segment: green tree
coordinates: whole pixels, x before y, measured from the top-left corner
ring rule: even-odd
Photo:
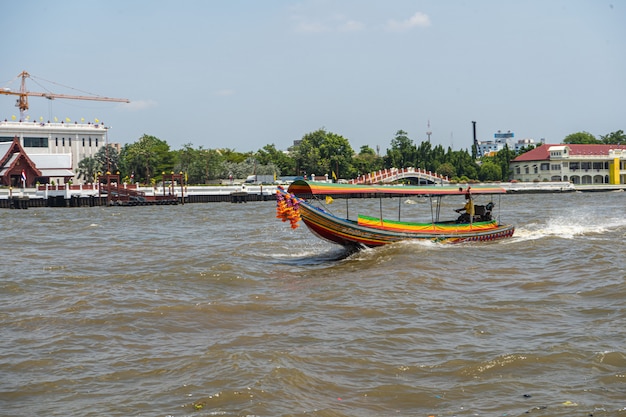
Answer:
[[[456,177],[456,171],[454,167],[451,163],[447,162],[444,162],[437,167],[436,172],[440,175],[447,176],[445,177],[451,178]]]
[[[231,177],[235,179],[245,179],[248,175],[252,175],[254,169],[253,165],[243,162],[237,163],[224,160],[220,166],[220,170],[219,175],[222,178],[227,178]]]
[[[441,164],[446,162],[446,152],[442,145],[436,145],[429,153],[425,168],[431,171],[433,171],[441,174],[438,169]]]
[[[347,139],[331,132],[326,132],[323,128],[304,136],[295,150],[295,160],[301,175],[303,173],[321,175],[328,174],[330,177],[334,171],[336,176],[348,178],[354,174],[354,168],[352,163],[353,151]]]
[[[508,181],[512,175],[512,173],[510,170],[510,161],[515,158],[516,154],[515,152],[509,149],[508,145],[504,145],[506,146],[495,154],[495,156],[483,158],[484,161],[491,161],[496,164],[500,166],[501,177],[497,180]]]
[[[175,167],[175,171],[180,171],[184,172],[188,174],[190,167],[196,158],[198,158],[198,150],[194,149],[191,143],[183,144],[183,148],[177,151],[174,151]]]
[[[118,149],[109,144],[108,143],[106,146],[100,148],[94,156],[99,165],[98,170],[104,173],[108,171],[112,173],[119,171],[120,167],[120,161]]]
[[[457,176],[473,179],[478,179],[478,166],[474,158],[470,154],[467,150],[453,151],[449,148],[445,157],[445,161],[450,163],[454,166]],[[452,179],[458,179],[457,177]]]
[[[90,157],[86,157],[79,162],[78,167],[78,173],[77,178],[80,179],[82,178],[84,182],[89,183],[93,183],[96,181],[96,177],[101,168],[99,163],[96,158]]]
[[[175,159],[174,171],[186,173],[187,183],[192,184],[198,184],[207,183],[211,180],[218,178],[221,168],[221,164],[223,159],[219,151],[204,149],[202,146],[197,149],[193,148],[192,143],[184,144],[182,149],[173,152]]]
[[[212,180],[218,179],[223,171],[223,165],[225,159],[219,150],[205,149],[200,147],[190,164],[188,178],[189,183],[193,183],[198,184],[203,183],[207,184]],[[227,172],[224,178],[228,178],[228,174]]]
[[[487,160],[482,163],[480,167],[479,176],[480,181],[500,181],[502,178],[502,170],[500,165],[490,160]]]
[[[150,184],[152,179],[160,176],[161,172],[169,172],[173,170],[174,166],[174,156],[166,142],[153,136],[143,135],[136,143],[125,145],[120,155],[120,161],[124,170],[128,173],[134,174],[137,180],[143,179],[146,184]]]
[[[385,158],[385,168],[402,168],[415,166],[416,156],[416,148],[412,140],[407,137],[407,132],[400,130],[396,132],[396,136],[391,141],[391,148],[387,150],[387,154]]]
[[[598,144],[603,143],[598,140],[590,133],[584,131],[580,132],[573,133],[565,137],[562,143],[569,144]]]
[[[600,138],[601,142],[605,144],[626,144],[626,135],[623,130],[618,130],[618,131],[610,133],[606,135],[601,135]]]
[[[225,161],[235,163],[239,163],[243,162],[252,155],[252,152],[244,153],[238,152],[233,149],[223,148],[219,150],[221,154]]]
[[[257,151],[255,156],[259,163],[266,165],[272,165],[276,167],[276,175],[296,175],[295,168],[295,159],[287,153],[277,150],[274,144],[268,145]]]
[[[529,144],[520,148],[519,149],[517,155],[521,155],[522,154],[532,150],[539,146],[542,146],[542,144],[540,143],[536,145],[532,144]]]
[[[412,167],[428,170],[434,171],[434,162],[432,156],[432,146],[430,142],[426,141],[422,141],[419,146],[415,149],[415,160]]]
[[[353,165],[356,171],[357,175],[361,175],[370,173],[384,168],[383,159],[375,153],[375,152],[370,146],[365,145],[362,146],[358,155],[353,158]]]

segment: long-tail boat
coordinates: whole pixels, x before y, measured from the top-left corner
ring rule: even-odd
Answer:
[[[375,186],[317,182],[305,180],[296,180],[286,190],[280,186],[277,191],[277,217],[284,221],[289,221],[292,228],[297,228],[300,220],[318,237],[340,245],[354,249],[379,246],[412,239],[420,239],[446,243],[454,243],[484,241],[492,241],[512,237],[514,230],[514,225],[501,224],[498,217],[492,212],[496,204],[492,201],[493,197],[507,192],[501,187],[485,185],[475,185],[466,187],[430,185],[426,186],[382,185]],[[414,197],[427,198],[430,202],[430,220],[424,222],[404,221],[400,220],[400,203],[398,207],[398,220],[383,218],[382,199],[396,196],[400,198]],[[341,217],[332,213],[327,205],[337,198],[381,198],[379,217],[358,214],[355,218]],[[474,208],[474,213],[467,212],[455,219],[440,220],[443,199],[450,196],[464,197]],[[486,196],[490,201],[483,205],[473,204],[480,195],[480,199]]]

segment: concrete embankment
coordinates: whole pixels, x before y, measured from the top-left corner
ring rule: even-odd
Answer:
[[[498,183],[501,187],[506,189],[508,193],[553,193],[572,192],[576,191],[574,184],[567,182],[539,182],[535,183],[510,182],[506,183]]]
[[[97,189],[89,188],[69,188],[57,187],[44,190],[36,189],[0,189],[0,208],[19,209],[25,209],[29,207],[87,207],[112,205],[123,206],[156,205],[174,205],[178,204],[220,202],[242,203],[275,200],[277,185],[239,185],[221,186],[191,186],[164,190],[152,187],[138,187],[134,189],[141,193],[142,198],[131,198],[123,199],[107,198],[106,194],[99,193]],[[603,192],[626,191],[626,184],[615,185],[599,184],[577,185],[566,182],[513,183],[497,183],[511,193],[553,193],[576,192]]]
[[[542,182],[532,183],[511,182],[498,184],[506,189],[508,193],[551,193],[574,192],[601,192],[622,191],[626,191],[626,184],[575,184],[567,182]]]
[[[105,190],[101,192],[92,186],[73,186],[69,187],[59,186],[17,189],[0,188],[0,208],[19,209],[25,209],[31,207],[67,207],[122,206],[171,205],[190,203],[224,202],[239,203],[274,200],[277,186],[255,185],[234,185],[230,186],[193,186],[168,188],[148,187],[130,187],[117,189],[108,196]]]

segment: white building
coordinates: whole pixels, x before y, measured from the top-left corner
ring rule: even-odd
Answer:
[[[52,174],[49,179],[57,184],[63,184],[67,178],[68,170],[75,174],[72,180],[75,184],[82,183],[76,177],[79,162],[86,157],[93,157],[107,142],[107,128],[102,124],[87,123],[41,122],[25,122],[0,120],[0,142],[13,142],[14,138],[18,136],[20,144],[28,156],[38,168],[45,169]],[[54,172],[59,172],[59,176],[54,178]]]
[[[523,148],[536,143],[533,139],[521,139],[514,142],[514,132],[509,131],[505,132],[499,131],[494,134],[494,141],[479,141],[478,146],[477,153],[479,157],[496,153],[502,150],[506,147],[513,151],[518,152]]]
[[[567,181],[576,184],[626,184],[626,145],[586,144],[566,144],[552,145],[544,144],[515,158],[510,165],[513,172],[513,179],[523,182],[536,181]]]

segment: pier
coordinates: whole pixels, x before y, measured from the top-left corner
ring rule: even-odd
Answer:
[[[175,181],[165,181],[163,185],[152,187],[142,187],[135,184],[118,184],[112,176],[104,184],[71,185],[42,185],[32,188],[0,188],[0,208],[11,209],[26,209],[30,207],[76,207],[173,205],[192,203],[226,202],[239,203],[274,200],[277,187],[276,185],[259,185],[199,186],[181,186]]]

